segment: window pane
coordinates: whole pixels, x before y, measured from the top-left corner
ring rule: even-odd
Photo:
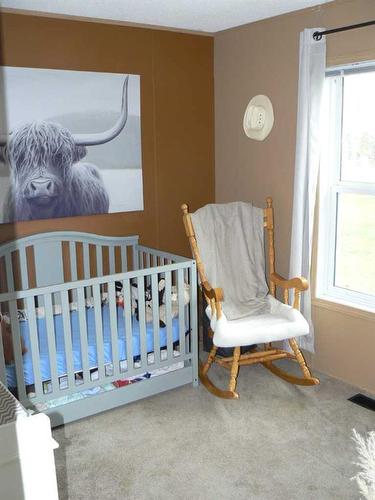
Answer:
[[[375,294],[375,197],[367,195],[345,193],[338,195],[336,255],[335,282],[336,286],[368,294]]]
[[[344,77],[343,111],[342,152],[341,179],[345,181],[370,182],[375,182],[375,101],[374,97],[375,81],[375,71],[358,74],[348,75]]]

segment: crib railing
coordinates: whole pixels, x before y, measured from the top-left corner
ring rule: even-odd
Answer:
[[[8,292],[46,286],[81,279],[85,279],[129,271],[138,268],[135,262],[137,258],[138,236],[118,237],[110,237],[87,233],[59,231],[28,236],[5,244],[0,246],[0,293]]]
[[[185,366],[192,365],[193,373],[197,373],[197,354],[196,275],[195,262],[175,255],[136,245],[132,259],[136,269],[130,271],[20,291],[12,291],[0,294],[0,310],[9,317],[13,342],[14,364],[6,366],[2,342],[0,342],[0,380],[7,386],[7,369],[15,369],[18,398],[25,407],[32,407],[36,404],[138,375],[182,361]],[[21,321],[18,317],[20,305],[26,311],[33,373],[32,388],[25,380],[21,339]],[[133,349],[133,327],[135,320],[132,309],[132,288],[136,283],[138,294],[139,328],[139,356],[135,360]],[[166,344],[161,352],[160,339],[159,295],[158,285],[161,278],[165,278],[165,290],[164,299],[166,331]],[[145,295],[145,287],[150,287],[152,298],[152,321],[153,357],[149,356],[146,333],[147,325]],[[90,364],[88,320],[88,306],[94,310],[96,364]],[[42,357],[47,354],[41,352],[41,318],[45,320],[50,376],[43,376],[41,368]],[[62,373],[58,366],[57,323],[55,318],[61,314],[61,320],[65,366]],[[105,333],[103,329],[103,305],[108,306],[109,328],[110,362],[105,357]],[[74,359],[74,333],[72,329],[72,310],[76,311],[79,334],[80,360]],[[115,282],[122,282],[124,304],[123,308],[117,305]],[[173,336],[172,310],[177,312],[178,338]],[[120,340],[124,343],[125,355],[121,356],[119,350]],[[185,304],[186,284],[189,285],[189,303]],[[124,326],[124,335],[119,332],[121,314]]]

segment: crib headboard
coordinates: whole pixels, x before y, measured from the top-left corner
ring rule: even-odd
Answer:
[[[40,287],[95,277],[138,269],[137,252],[138,236],[121,237],[103,236],[90,233],[58,231],[37,234],[25,237],[0,245],[0,293],[24,290],[36,287]]]

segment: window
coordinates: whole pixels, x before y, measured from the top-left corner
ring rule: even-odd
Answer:
[[[325,93],[323,109],[325,114],[323,137],[324,144],[320,172],[318,267],[316,297],[346,304],[375,312],[375,63],[367,63],[332,69],[327,72]]]

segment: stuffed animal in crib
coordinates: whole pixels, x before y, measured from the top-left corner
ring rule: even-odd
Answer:
[[[179,308],[178,292],[176,286],[171,286],[171,305],[172,319],[178,316]],[[162,302],[159,308],[160,326],[165,327],[166,325],[166,296],[164,292],[162,299]],[[188,304],[190,300],[190,285],[184,282],[183,299],[184,306]],[[165,280],[161,280],[164,282],[164,288],[165,286]]]
[[[145,312],[146,322],[153,322],[152,307],[152,288],[150,285],[145,287],[144,295],[145,305]],[[132,305],[133,312],[135,315],[138,322],[139,320],[139,312],[138,289],[137,284],[133,283],[131,287]],[[165,280],[161,279],[158,283],[158,294],[157,303],[161,306],[163,302],[165,291]],[[159,320],[160,327],[165,327],[165,325],[160,317]]]
[[[5,316],[0,313],[0,337],[2,341],[3,347],[4,356],[5,364],[9,365],[14,362],[13,340],[12,335],[10,323],[9,319]],[[27,349],[25,346],[23,339],[21,335],[21,347],[22,355],[26,353]]]
[[[159,323],[160,327],[165,328],[167,319],[166,316],[166,304],[165,283],[165,279],[160,279],[158,283],[158,298],[157,302],[159,305]],[[145,286],[145,312],[146,322],[153,322],[153,309],[152,290],[151,286]],[[135,314],[137,320],[139,321],[138,292],[138,287],[134,282],[131,287],[132,309],[132,314]],[[178,299],[178,292],[176,286],[171,286],[171,305],[172,319],[178,315],[179,304]],[[188,304],[190,300],[190,285],[184,282],[184,305]],[[121,286],[120,294],[122,290],[122,284],[119,282],[115,282],[120,284]]]
[[[118,281],[115,282],[116,304],[119,306],[123,308],[125,304],[124,299],[123,286],[122,282]],[[138,293],[136,284],[131,283],[131,309],[133,315],[135,312],[137,307]]]
[[[124,308],[124,298],[122,290],[123,286],[121,282],[117,281],[115,283],[116,302],[117,305]]]

